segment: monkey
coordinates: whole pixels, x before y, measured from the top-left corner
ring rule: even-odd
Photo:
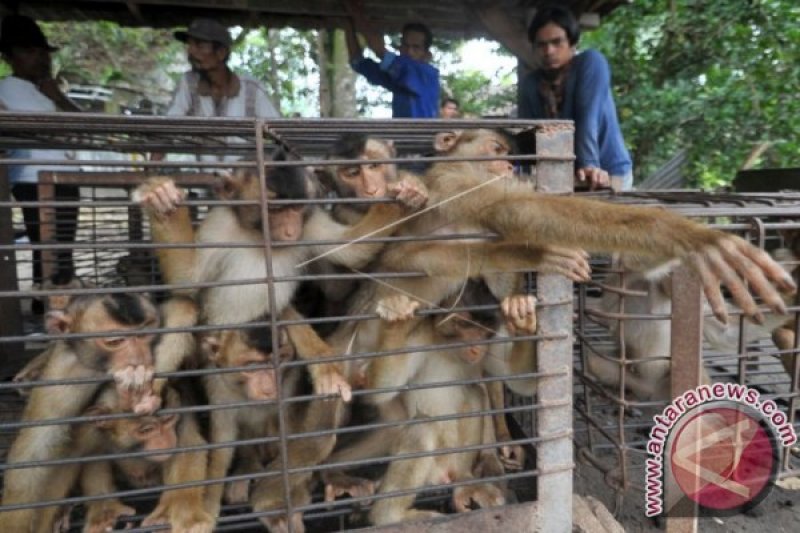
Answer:
[[[449,349],[443,347],[434,353],[412,351],[418,346],[446,345],[454,341],[480,341],[492,338],[499,322],[496,314],[479,311],[461,312],[448,315],[445,326],[437,327],[433,318],[422,320],[409,338],[405,327],[396,327],[412,316],[419,303],[403,295],[394,295],[380,301],[377,308],[381,319],[379,347],[381,351],[408,348],[409,352],[376,358],[367,366],[367,384],[369,388],[390,391],[374,393],[369,400],[382,405],[399,397],[408,419],[414,420],[458,414],[477,413],[472,417],[419,423],[405,427],[399,432],[390,452],[394,455],[494,443],[494,426],[491,417],[479,414],[489,409],[489,397],[483,384],[474,384],[412,389],[401,393],[396,388],[406,384],[417,385],[480,378],[482,373],[480,363],[486,353],[486,346],[481,344]],[[473,480],[476,466],[480,463],[483,475],[499,475],[503,470],[495,450],[491,449],[392,461],[380,485],[379,494],[434,484]],[[439,513],[412,509],[414,495],[378,499],[370,510],[370,520],[378,526],[403,520],[434,516]],[[504,488],[490,483],[456,486],[453,497],[454,508],[460,512],[468,511],[473,503],[483,507],[502,505],[505,501]],[[406,360],[398,365],[397,358]]]
[[[214,522],[212,516],[204,510],[203,486],[170,490],[168,485],[206,480],[207,451],[203,450],[170,454],[172,448],[206,445],[192,412],[166,415],[151,415],[142,417],[105,419],[85,423],[79,428],[77,441],[91,446],[85,455],[108,454],[121,454],[133,451],[165,452],[148,456],[91,462],[83,466],[80,479],[81,493],[86,496],[99,496],[117,491],[112,470],[117,470],[128,484],[135,488],[142,488],[166,485],[157,506],[142,522],[143,527],[168,523],[174,532],[211,533]],[[85,533],[100,533],[113,527],[119,517],[132,515],[136,511],[115,499],[95,500],[87,504]],[[106,388],[96,403],[86,411],[86,415],[95,416],[125,413],[115,389]],[[182,398],[188,394],[184,386],[182,394],[171,386],[164,388],[164,407],[175,409],[187,404]]]
[[[455,222],[493,232],[499,236],[499,242],[474,244],[448,244],[450,274],[454,259],[466,257],[464,270],[480,270],[485,259],[475,248],[500,247],[509,256],[504,263],[515,266],[513,260],[527,262],[529,267],[541,267],[542,253],[556,247],[593,252],[621,252],[640,255],[657,265],[675,260],[686,262],[699,276],[712,311],[723,323],[727,323],[727,312],[720,286],[725,284],[738,308],[757,321],[763,319],[752,295],[759,295],[769,307],[780,313],[785,313],[785,304],[778,291],[791,292],[797,290],[794,281],[767,253],[753,246],[740,237],[709,228],[667,211],[634,206],[613,205],[581,197],[544,195],[533,191],[525,184],[512,181],[513,167],[503,157],[508,153],[508,144],[500,134],[486,130],[461,131],[438,135],[435,142],[438,153],[455,156],[498,156],[497,160],[479,163],[455,161],[436,163],[421,177],[429,192],[428,209],[404,223],[398,234],[425,235],[429,229]],[[382,257],[380,269],[393,271],[421,268],[431,276],[437,274],[436,261],[443,256],[439,245],[414,243],[392,245]],[[392,281],[395,286],[431,301],[443,300],[441,295],[453,292],[455,282],[453,277],[430,280]],[[427,254],[432,254],[433,260],[426,261]]]
[[[179,206],[184,194],[170,178],[152,178],[134,191],[134,198],[148,213],[153,241],[159,243],[220,243],[263,244],[261,206],[252,205],[218,206],[213,208],[195,233],[187,209]],[[267,273],[267,259],[262,248],[224,248],[176,249],[162,248],[157,251],[163,278],[170,284],[193,282],[241,281],[264,277]],[[390,230],[381,228],[401,217],[406,208],[395,204],[373,205],[357,224],[350,226],[336,223],[323,209],[307,209],[300,204],[269,208],[267,212],[271,239],[275,241],[296,241],[302,235],[305,240],[314,241],[324,239],[351,240],[375,230],[379,236]],[[277,316],[285,309],[297,287],[296,280],[275,283],[275,309],[270,309],[269,287],[265,284],[220,285],[203,289],[200,295],[202,321],[212,325],[247,322],[267,313]],[[383,246],[379,243],[362,243],[339,249],[312,244],[308,246],[273,248],[269,257],[275,278],[296,275],[299,263],[312,255],[328,251],[327,259],[335,263],[357,268],[367,263]],[[304,167],[269,167],[265,184],[268,200],[281,199],[300,200],[308,198],[309,179]],[[240,169],[233,175],[222,176],[215,187],[217,197],[227,200],[258,200],[261,195],[260,178],[252,169]],[[335,377],[324,380],[333,384],[333,390],[323,389],[315,382],[315,393],[326,394],[349,389],[339,364],[328,363],[319,367],[319,372]],[[407,191],[408,187],[401,182],[392,192],[399,198],[416,197]],[[285,157],[279,154],[276,161]]]
[[[326,159],[346,159],[353,160],[352,164],[321,166],[317,172],[325,190],[340,199],[377,199],[397,194],[396,199],[411,210],[422,208],[427,199],[427,192],[418,177],[406,172],[398,172],[395,164],[376,161],[395,158],[397,154],[392,141],[368,136],[362,133],[345,133],[337,139],[326,155]],[[347,309],[349,300],[359,286],[358,280],[340,279],[333,280],[317,279],[313,283],[323,294],[304,298],[307,305],[309,300],[315,301],[316,306],[304,314],[316,317],[328,317],[341,315],[343,309]],[[370,208],[369,204],[354,204],[334,203],[330,209],[330,215],[337,223],[352,226],[361,221]],[[316,275],[326,275],[351,271],[324,259],[310,263],[309,273]],[[324,335],[331,332],[335,324],[319,324],[314,327]],[[296,306],[303,301],[299,297]],[[363,270],[370,270],[368,265]]]
[[[793,379],[795,375],[795,361],[796,357],[795,336],[797,318],[796,314],[773,330],[771,336],[776,348],[782,352],[780,358],[785,371]],[[785,267],[797,282],[800,271],[797,263],[800,258],[800,230],[787,230],[783,235],[785,243],[783,247],[776,249],[773,253],[776,259],[786,263]],[[787,299],[787,304],[795,304],[794,299]]]
[[[125,294],[85,295],[74,297],[63,311],[53,310],[47,316],[48,330],[68,334],[107,333],[101,337],[57,339],[49,349],[49,356],[41,374],[43,380],[57,382],[65,380],[101,378],[107,375],[113,375],[121,402],[138,414],[152,413],[160,406],[160,398],[154,395],[152,386],[153,358],[150,345],[154,337],[146,328],[158,327],[160,319],[157,309],[143,296]],[[43,466],[8,470],[4,477],[3,505],[21,504],[65,497],[78,472],[73,468]],[[22,421],[46,421],[76,416],[89,404],[100,383],[66,384],[34,388],[22,414]],[[9,465],[20,463],[68,458],[77,452],[70,446],[70,427],[64,423],[21,428],[8,454],[7,461]],[[56,510],[48,507],[44,512],[27,509],[0,513],[0,531],[49,531]],[[134,333],[123,336],[118,333]]]
[[[255,329],[228,329],[204,335],[200,345],[211,368],[254,368],[237,372],[208,375],[203,377],[210,404],[217,405],[255,401],[277,400],[278,384],[283,398],[300,395],[304,381],[304,369],[298,366],[277,369],[273,365],[273,342],[271,328],[260,327]],[[254,405],[211,411],[211,441],[216,444],[241,439],[275,437],[279,434],[278,405]],[[335,400],[313,400],[305,406],[295,402],[290,405],[286,418],[288,434],[334,428],[338,425],[343,414],[343,403],[350,400],[348,395]],[[281,363],[292,361],[296,356],[309,361],[332,355],[328,346],[306,324],[279,326],[277,360]],[[248,489],[247,483],[231,488],[228,494],[235,494],[239,501],[249,494],[251,503],[256,512],[279,509],[284,506],[282,478],[278,476],[261,478]],[[289,467],[308,466],[322,461],[331,451],[335,442],[335,435],[316,438],[293,440],[288,450]],[[245,469],[241,473],[269,472],[278,471],[283,463],[276,442],[257,447],[238,448]],[[211,450],[209,460],[209,479],[223,479],[234,460],[234,448],[228,447]],[[310,502],[310,474],[292,475],[291,497],[295,504]],[[206,509],[214,516],[218,516],[224,487],[221,483],[208,486],[205,499]],[[302,531],[302,517],[299,513],[294,517],[271,516],[262,519],[270,530],[281,530],[290,519],[298,531]],[[287,308],[280,319],[295,321],[302,317],[291,308]],[[325,376],[313,374],[321,364],[311,364],[307,370],[314,382],[324,380]]]
[[[586,370],[602,384],[611,387],[618,387],[621,379],[620,344],[624,345],[626,360],[642,361],[624,367],[626,387],[639,399],[645,401],[664,401],[671,397],[670,378],[670,366],[671,325],[668,318],[648,320],[626,320],[620,341],[620,320],[600,318],[609,326],[613,341],[611,347],[590,348],[586,361]],[[614,258],[615,270],[619,269],[621,274],[614,273],[607,277],[607,283],[627,292],[620,293],[607,289],[596,308],[604,313],[618,313],[620,300],[624,301],[624,313],[630,315],[659,315],[667,317],[672,313],[670,279],[650,279],[648,272],[638,272],[642,267],[637,259],[623,255]],[[739,348],[740,327],[738,323],[724,324],[717,317],[711,316],[703,320],[703,337],[715,351],[736,352]],[[771,330],[786,320],[784,315],[769,314],[764,316],[761,324],[746,323],[744,331],[743,342],[747,344],[759,338],[768,336]],[[711,383],[707,373],[704,368],[701,378],[703,383]]]

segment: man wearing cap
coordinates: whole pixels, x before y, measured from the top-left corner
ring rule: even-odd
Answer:
[[[173,116],[230,117],[250,117],[273,118],[281,116],[270,100],[260,82],[251,76],[235,74],[227,65],[232,43],[229,31],[215,20],[199,18],[192,21],[187,30],[174,32],[175,38],[186,44],[187,56],[193,70],[183,75],[167,114]]]
[[[17,112],[82,111],[60,89],[52,74],[51,52],[58,49],[49,44],[44,34],[34,20],[20,15],[6,15],[0,24],[0,53],[12,70],[12,75],[0,80],[0,109]],[[19,201],[38,201],[38,172],[44,170],[68,170],[73,167],[33,165],[16,165],[8,167],[8,174],[14,197]],[[58,208],[56,215],[57,224],[56,231],[57,241],[74,241],[77,224],[78,208]],[[56,270],[53,281],[59,284],[67,284],[75,274],[71,250],[58,250]],[[12,159],[55,160],[67,159],[65,150],[15,149],[9,154]],[[38,207],[22,208],[27,233],[31,244],[40,242],[40,224]],[[55,185],[55,200],[74,201],[79,198],[79,191],[77,186]],[[33,253],[33,282],[39,284],[42,280],[41,252],[36,249]]]

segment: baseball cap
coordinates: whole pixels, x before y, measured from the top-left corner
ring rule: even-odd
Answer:
[[[0,52],[9,52],[13,46],[43,48],[49,51],[55,51],[59,49],[50,45],[42,31],[36,22],[32,19],[26,16],[20,15],[6,15],[0,24]]]
[[[206,18],[197,18],[192,21],[186,31],[175,31],[174,35],[176,39],[182,42],[186,42],[189,37],[201,40],[218,43],[230,49],[232,42],[230,34],[226,28],[214,20]]]

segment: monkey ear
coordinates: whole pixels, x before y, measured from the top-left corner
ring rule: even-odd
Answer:
[[[217,362],[220,354],[221,344],[219,337],[213,334],[205,335],[201,342],[202,351],[205,353],[207,358],[212,362]]]
[[[216,176],[212,187],[214,194],[220,199],[233,199],[236,189],[236,179],[233,174],[226,172]]]
[[[453,131],[437,133],[434,139],[434,149],[438,152],[448,152],[455,146],[462,134],[462,130],[455,130]]]
[[[68,332],[71,321],[71,316],[66,313],[63,309],[49,310],[45,317],[45,329],[47,333],[52,335],[61,334]]]
[[[166,428],[170,428],[176,425],[179,419],[178,414],[172,414],[159,417],[159,422]]]
[[[108,415],[112,413],[111,409],[107,406],[98,404],[90,407],[84,412],[84,416],[92,417]],[[110,419],[92,421],[92,423],[97,427],[103,429],[107,429],[112,427],[115,421]]]

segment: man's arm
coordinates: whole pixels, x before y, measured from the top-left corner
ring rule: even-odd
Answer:
[[[610,91],[610,70],[607,62],[602,54],[594,50],[589,50],[582,53],[580,70],[577,72],[575,102],[575,149],[578,169],[576,178],[580,181],[588,181],[591,188],[608,185],[608,175],[606,171],[601,169],[599,139],[600,119],[604,102]]]
[[[49,77],[41,80],[38,84],[38,88],[42,94],[43,94],[53,102],[58,110],[68,112],[82,112],[83,110],[63,93],[60,88],[57,81],[53,77]]]
[[[365,10],[362,0],[346,0],[345,5],[346,9],[352,20],[356,31],[364,35],[368,47],[382,60],[386,51],[383,34],[376,29],[368,19],[364,16]]]

